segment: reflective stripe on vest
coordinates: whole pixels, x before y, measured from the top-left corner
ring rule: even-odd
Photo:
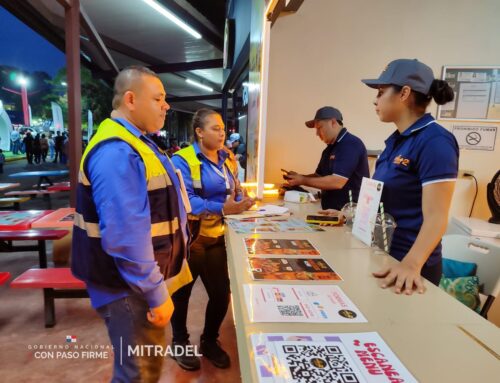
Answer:
[[[79,181],[86,186],[91,186],[90,181],[86,175],[84,169],[85,160],[94,147],[105,141],[115,139],[119,139],[126,142],[141,156],[146,170],[147,190],[151,191],[165,188],[173,184],[168,174],[161,161],[149,146],[131,133],[120,124],[110,119],[106,119],[100,126],[93,139],[91,140],[84,153],[80,164]],[[174,234],[179,228],[179,223],[177,217],[172,220],[151,224],[151,233],[152,237]],[[86,222],[80,214],[77,226],[87,231],[89,237],[100,237],[100,232],[97,223]]]
[[[167,195],[172,193],[173,184],[161,161],[153,150],[139,138],[135,136],[124,127],[113,120],[107,119],[100,126],[97,133],[90,142],[85,151],[80,164],[78,192],[84,196],[77,202],[77,209],[74,220],[75,230],[81,229],[80,233],[85,236],[80,238],[91,248],[97,245],[104,258],[106,254],[102,249],[100,229],[94,203],[91,196],[91,183],[85,171],[85,162],[94,148],[101,143],[108,140],[121,140],[126,142],[140,155],[145,167],[149,203],[151,207],[156,206],[154,211],[152,207],[151,239],[153,246],[159,245],[158,253],[155,249],[155,258],[165,276],[169,294],[173,294],[176,290],[192,281],[192,277],[186,259],[186,249],[183,250],[178,241],[184,242],[180,224],[180,218],[167,212],[166,216],[162,213],[163,221],[158,222],[158,208],[168,210],[166,206],[157,206],[158,195],[165,199]],[[77,272],[83,273],[84,281],[94,281],[107,287],[120,288],[127,287],[124,281],[120,281],[119,273],[117,269],[111,282],[106,276],[90,274],[85,266],[81,266],[85,261],[85,257],[80,257]],[[164,251],[173,253],[167,258],[162,257]],[[149,193],[152,191],[165,189],[165,193]],[[113,263],[105,263],[107,267],[115,267]],[[84,206],[89,206],[83,210],[80,203]],[[91,221],[85,221],[85,217]],[[164,239],[159,237],[169,237]],[[174,199],[177,204],[177,198]],[[170,241],[170,247],[167,246]]]

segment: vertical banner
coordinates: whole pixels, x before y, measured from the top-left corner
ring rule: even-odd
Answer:
[[[92,136],[93,132],[93,115],[91,110],[88,110],[87,115],[87,142],[89,142]]]
[[[5,151],[10,150],[11,134],[12,130],[12,125],[9,116],[3,108],[3,105],[0,101],[0,148]]]
[[[277,1],[275,0],[254,0],[252,4],[250,40],[249,75],[249,93],[248,116],[247,149],[247,181],[252,182],[258,182],[258,188],[257,193],[258,197],[262,197],[264,178],[265,128],[267,112],[267,82],[269,59],[270,24],[267,20],[267,15],[273,8]]]
[[[52,114],[53,123],[55,132],[56,131],[61,131],[64,129],[64,125],[62,111],[61,107],[56,103],[55,102],[51,102]]]

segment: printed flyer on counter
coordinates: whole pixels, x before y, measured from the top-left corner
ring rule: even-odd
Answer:
[[[254,353],[254,359],[259,383],[318,383],[323,382],[414,383],[418,382],[406,368],[383,340],[377,332],[367,332],[365,333],[310,333],[306,334],[280,333],[259,333],[250,335]]]
[[[274,217],[276,218],[246,218],[239,220],[228,220],[227,223],[237,234],[270,233],[280,232],[297,233],[302,233],[321,232],[325,230],[315,225],[308,225],[305,221],[295,218]]]
[[[292,322],[315,323],[362,323],[367,321],[361,312],[345,294],[339,286],[333,285],[312,285],[258,284],[243,284],[248,315],[251,322]]]
[[[342,279],[328,264],[324,259],[320,258],[315,259],[311,258],[259,258],[251,257],[248,259],[251,275],[254,280],[331,280],[336,281]]]
[[[319,256],[320,252],[307,240],[303,239],[269,239],[249,237],[244,238],[245,246],[248,255],[294,255],[315,256]]]

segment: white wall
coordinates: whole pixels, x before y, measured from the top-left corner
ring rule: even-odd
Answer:
[[[271,41],[265,177],[267,182],[281,182],[280,167],[307,173],[314,171],[324,146],[310,129],[304,127],[304,121],[313,118],[316,109],[325,105],[332,105],[342,110],[345,124],[351,132],[359,136],[369,149],[383,149],[385,139],[395,130],[395,125],[379,123],[372,104],[376,92],[359,82],[363,78],[376,78],[390,61],[397,58],[417,58],[432,67],[436,76],[440,78],[443,65],[500,65],[500,0],[421,0],[417,1],[403,0],[306,0],[296,14],[278,19],[271,32]],[[500,166],[500,131],[498,131],[495,152],[461,150],[460,169],[473,169],[481,187],[472,216],[486,218],[490,216],[486,201],[486,185]],[[470,180],[464,179],[458,182],[452,214],[465,214],[470,209],[473,193]],[[435,116],[438,109],[433,102],[428,110]],[[451,130],[451,124],[442,124]]]

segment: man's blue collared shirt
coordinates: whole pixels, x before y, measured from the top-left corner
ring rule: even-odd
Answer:
[[[348,180],[342,189],[326,190],[322,190],[321,195],[321,203],[323,209],[335,209],[340,210],[349,200],[349,191],[352,191],[353,200],[357,201],[363,177],[369,177],[369,169],[366,149],[362,141],[357,137],[349,133],[346,128],[343,128],[334,142],[327,145],[323,152],[315,173],[320,176],[336,175]]]

